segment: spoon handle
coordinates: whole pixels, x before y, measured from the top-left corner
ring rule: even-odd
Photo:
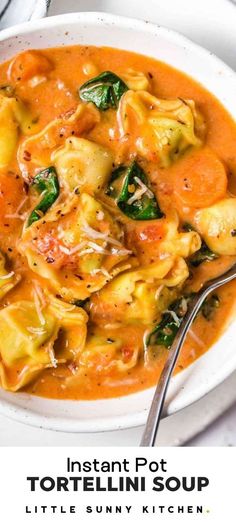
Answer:
[[[161,374],[160,379],[157,385],[151,406],[140,446],[145,447],[150,447],[154,446],[159,425],[162,411],[169,383],[171,376],[176,364],[180,351],[189,329],[200,308],[208,294],[212,291],[235,278],[236,274],[236,265],[234,265],[222,276],[220,276],[208,282],[193,298],[189,305],[188,310],[179,328],[168,357]]]

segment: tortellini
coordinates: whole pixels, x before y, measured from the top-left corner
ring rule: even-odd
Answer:
[[[78,188],[91,193],[101,189],[107,182],[112,169],[113,157],[111,152],[102,146],[83,138],[71,137],[66,139],[65,145],[61,147],[51,154],[51,159],[57,170],[61,183],[71,192]]]
[[[81,196],[76,196],[63,205],[56,205],[41,219],[25,229],[18,247],[21,253],[27,257],[29,268],[47,280],[48,285],[67,301],[83,300],[89,297],[91,293],[97,291],[118,273],[132,266],[129,260],[130,251],[125,248],[120,241],[121,231],[120,226],[103,207],[100,203],[88,194],[82,192]]]
[[[56,316],[59,326],[59,330],[58,337],[54,345],[56,356],[60,361],[77,360],[85,345],[87,332],[87,328],[86,324],[88,319],[87,313],[81,308],[76,306],[72,306],[48,293],[48,299],[49,303],[48,308],[55,318]]]
[[[55,367],[59,364],[74,360],[78,354],[84,347],[87,329],[86,330],[87,315],[82,309],[71,306],[56,299],[51,296],[48,304],[39,314],[34,302],[28,301],[20,301],[3,308],[0,312],[0,331],[1,335],[0,358],[0,378],[2,386],[7,390],[16,391],[26,385],[36,377],[44,368]]]
[[[137,152],[149,160],[158,162],[161,167],[167,167],[191,146],[197,147],[201,145],[202,141],[197,135],[195,131],[202,131],[203,123],[199,114],[197,113],[194,102],[190,100],[183,100],[179,98],[175,100],[163,100],[156,97],[145,91],[136,91],[129,90],[123,96],[120,102],[118,114],[118,126],[121,137],[131,134],[134,139]]]
[[[210,249],[214,252],[220,255],[236,255],[236,198],[228,198],[223,200],[210,207],[198,211],[195,218],[195,225]]]
[[[0,366],[0,371],[1,383],[4,388],[15,391],[27,384],[44,368],[52,365],[52,357],[49,356],[53,349],[53,345],[58,332],[56,328],[56,319],[49,314],[44,313],[44,324],[42,325],[39,320],[34,304],[27,301],[21,301],[4,308],[0,311],[0,324],[1,342],[0,353],[1,357]]]
[[[2,253],[0,251],[0,299],[3,298],[6,294],[8,292],[19,282],[20,278],[21,278],[19,274],[16,275],[13,271],[7,271],[5,267],[5,259]]]
[[[13,97],[8,97],[0,93],[0,168],[6,167],[10,162],[15,151],[18,139],[18,135],[19,129],[26,135],[30,134],[35,126],[32,121],[32,117],[27,109],[21,101]]]
[[[146,74],[140,71],[137,71],[131,68],[128,69],[121,75],[129,89],[135,91],[143,90],[144,91],[148,91],[150,87],[150,82]]]
[[[169,219],[165,218],[151,222],[141,223],[139,226],[130,224],[128,226],[128,246],[134,250],[140,262],[144,264],[147,264],[165,255],[175,255],[185,258],[189,257],[201,248],[201,239],[199,234],[193,230],[186,232],[181,232],[178,230],[179,224],[178,218],[174,215],[169,217]]]
[[[92,335],[88,335],[88,337],[85,348],[79,359],[80,370],[85,369],[96,374],[109,372],[114,369],[123,372],[133,368],[137,363],[139,355],[139,348],[136,346],[129,355],[129,357],[126,356],[125,350],[123,350],[124,344],[123,340],[119,337],[119,332],[117,329],[115,337],[111,341],[100,332],[96,332]]]
[[[26,139],[19,145],[17,157],[19,166],[23,176],[27,180],[35,174],[39,169],[45,168],[51,165],[51,153],[55,150],[63,143],[62,138],[72,137],[72,134],[80,134],[93,128],[95,124],[99,122],[100,118],[99,111],[94,107],[92,103],[86,104],[79,104],[76,109],[72,114],[60,117],[53,120],[40,131],[29,138]]]
[[[133,323],[131,322],[149,324],[156,320],[158,313],[158,298],[160,286],[174,287],[182,284],[187,278],[189,274],[187,266],[183,259],[170,256],[156,262],[146,267],[128,271],[118,276],[108,284],[99,292],[92,297],[91,302],[91,320],[100,324],[106,322],[110,323],[114,322]]]
[[[201,246],[201,239],[199,235],[196,231],[180,232],[178,230],[175,222],[171,221],[167,221],[166,226],[166,234],[161,243],[160,241],[160,247],[159,251],[164,253],[164,252],[185,258],[189,257],[199,250]]]

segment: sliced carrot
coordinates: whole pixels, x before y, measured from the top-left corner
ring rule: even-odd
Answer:
[[[16,82],[17,81],[30,79],[34,76],[48,73],[52,69],[52,65],[50,61],[42,53],[35,51],[26,51],[21,53],[11,62],[9,71],[12,80]]]
[[[174,193],[177,199],[185,206],[193,208],[201,208],[209,206],[213,204],[218,200],[224,197],[227,187],[227,175],[223,164],[212,150],[208,146],[201,149],[187,154],[173,166],[171,170],[174,177],[173,181],[174,185]]]

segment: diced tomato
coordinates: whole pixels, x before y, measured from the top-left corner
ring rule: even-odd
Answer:
[[[138,229],[136,233],[137,235],[138,240],[150,242],[162,240],[165,234],[165,231],[164,226],[162,222],[156,222],[152,224],[145,225],[140,229]]]
[[[133,348],[129,346],[125,346],[123,347],[122,348],[122,354],[124,362],[128,362],[132,357],[133,355]]]
[[[37,241],[34,241],[34,245],[36,246],[38,250],[45,258],[48,263],[52,263],[55,268],[59,268],[68,262],[69,257],[65,253],[60,250],[60,243],[58,239],[52,235],[47,232],[44,236],[38,237]]]

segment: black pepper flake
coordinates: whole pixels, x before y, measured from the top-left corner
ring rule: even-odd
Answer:
[[[116,342],[111,338],[107,338],[106,340],[108,341],[106,342],[110,344]]]
[[[231,236],[234,237],[236,236],[236,229],[232,229],[231,232]]]
[[[50,257],[47,257],[46,260],[47,263],[50,264],[54,263],[55,259],[54,261],[54,258]]]

